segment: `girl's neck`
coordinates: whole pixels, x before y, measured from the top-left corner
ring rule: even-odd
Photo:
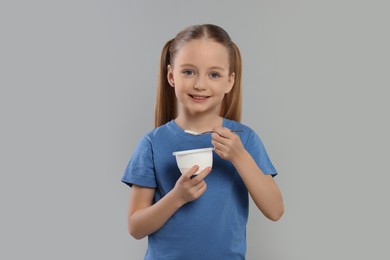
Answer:
[[[184,114],[180,115],[174,120],[176,124],[185,130],[189,130],[201,133],[202,132],[209,131],[213,129],[214,127],[218,127],[222,126],[223,121],[222,117],[221,117],[217,115],[209,115],[193,116],[183,115]]]

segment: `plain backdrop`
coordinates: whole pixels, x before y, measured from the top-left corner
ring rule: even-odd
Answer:
[[[284,196],[285,213],[281,220],[275,223],[268,220],[251,204],[247,235],[249,260],[389,259],[389,136],[389,74],[390,68],[389,1],[338,0],[196,1],[107,0],[21,1],[1,0],[0,5],[0,161],[0,231],[0,259],[118,259],[143,259],[147,243],[146,239],[138,241],[128,236],[126,223],[129,189],[120,179],[135,146],[142,135],[152,129],[159,55],[163,44],[184,27],[193,24],[214,23],[226,29],[241,50],[243,58],[243,122],[258,132],[279,174],[275,179]]]

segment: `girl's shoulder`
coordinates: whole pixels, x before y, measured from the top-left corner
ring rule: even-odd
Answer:
[[[180,132],[180,130],[174,122],[173,120],[151,130],[145,134],[144,133],[143,139],[146,139],[152,142],[157,139],[158,140],[162,138],[168,138],[174,134]]]

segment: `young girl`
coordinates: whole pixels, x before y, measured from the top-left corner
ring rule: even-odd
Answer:
[[[121,181],[132,187],[130,197],[128,220],[128,231],[136,240],[148,236],[148,248],[144,259],[215,260],[245,259],[246,249],[246,227],[248,216],[248,192],[262,213],[268,218],[274,221],[278,220],[283,213],[284,208],[281,194],[272,177],[277,174],[258,135],[249,127],[240,123],[241,109],[241,58],[239,50],[222,28],[209,24],[188,27],[166,43],[162,51],[157,99],[155,114],[155,129],[142,138],[131,158]],[[181,175],[172,152],[213,146],[213,167],[202,170],[200,174],[193,176],[198,169],[196,164],[187,172]],[[212,134],[193,135],[184,131],[189,130],[201,133],[212,129]],[[235,133],[230,130],[242,130]]]

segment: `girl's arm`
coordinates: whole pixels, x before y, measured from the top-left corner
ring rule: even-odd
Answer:
[[[265,216],[271,220],[276,221],[283,215],[284,209],[281,193],[279,189],[273,179],[271,175],[265,175],[257,165],[249,153],[245,150],[246,151],[232,160],[233,165],[235,166],[247,188],[247,189],[256,205],[259,209]]]
[[[200,173],[196,177],[192,178],[191,177],[197,170],[199,166],[195,166],[190,170],[181,176],[176,183],[175,187],[156,203],[152,204],[155,191],[155,189],[133,185],[130,195],[128,218],[128,231],[135,239],[141,239],[150,234],[156,231],[163,226],[170,217],[183,205],[200,197],[205,191],[207,187],[204,179],[210,172],[212,168],[207,168]]]
[[[214,129],[215,133],[212,134],[212,142],[215,148],[215,152],[222,158],[231,161],[239,173],[248,191],[256,205],[265,216],[271,220],[276,221],[283,215],[284,207],[281,193],[271,175],[265,175],[257,165],[252,157],[243,146],[239,136],[233,133],[229,129],[223,128]]]

